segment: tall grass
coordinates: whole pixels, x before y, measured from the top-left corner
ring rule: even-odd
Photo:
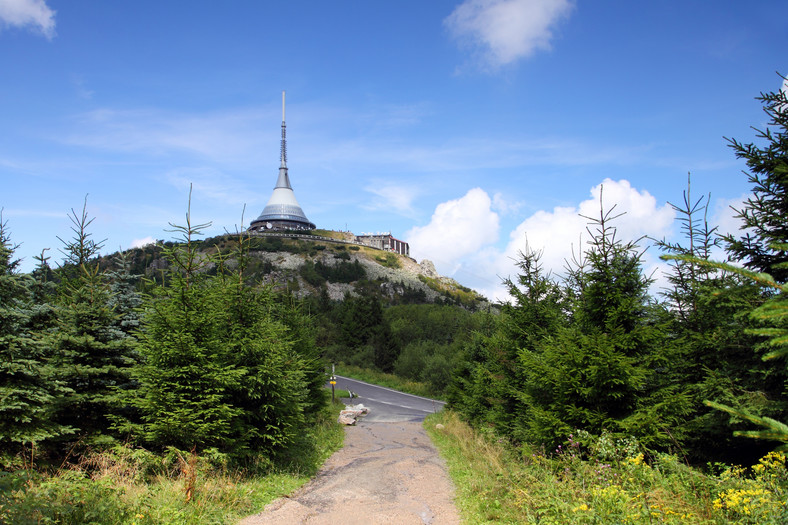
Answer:
[[[749,468],[716,465],[709,474],[689,467],[675,456],[664,454],[648,454],[633,440],[613,440],[607,436],[593,437],[581,432],[571,437],[558,449],[550,452],[522,447],[517,449],[487,433],[479,433],[463,422],[452,411],[444,411],[427,417],[425,427],[446,461],[457,490],[457,505],[466,523],[619,524],[689,523],[698,524],[788,524],[788,471],[784,454],[774,452],[761,459],[759,463]]]
[[[310,479],[329,455],[342,446],[344,434],[342,427],[335,422],[340,405],[334,405],[321,414],[318,422],[297,446],[276,458],[258,457],[248,463],[245,468],[229,467],[225,457],[213,450],[197,455],[171,449],[163,454],[154,454],[143,449],[124,446],[83,455],[76,463],[62,467],[52,472],[44,472],[19,463],[19,458],[5,458],[5,465],[0,474],[0,523],[19,524],[48,523],[71,524],[197,524],[233,523],[243,516],[257,512],[274,499],[291,493]]]

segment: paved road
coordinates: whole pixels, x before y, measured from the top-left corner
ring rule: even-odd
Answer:
[[[410,421],[421,422],[427,415],[441,410],[445,404],[445,402],[404,393],[387,388],[340,376],[336,376],[337,383],[336,388],[349,390],[360,396],[351,400],[343,399],[346,404],[362,404],[370,409],[370,413],[363,418],[363,422],[399,422]]]
[[[361,403],[370,408],[370,414],[360,419],[358,425],[345,427],[345,446],[328,459],[315,478],[296,493],[273,502],[258,514],[245,518],[239,525],[457,525],[461,521],[453,503],[454,488],[446,472],[446,468],[422,426],[425,416],[442,408],[445,403],[337,376],[337,388],[352,390],[361,397],[352,400],[353,404]]]

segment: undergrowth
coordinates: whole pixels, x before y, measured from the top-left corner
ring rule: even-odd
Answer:
[[[696,524],[788,524],[788,473],[785,454],[772,451],[750,468],[713,465],[708,473],[689,467],[674,455],[648,453],[634,440],[615,440],[607,435],[596,437],[578,431],[556,450],[550,451],[516,448],[490,434],[476,432],[451,411],[443,411],[426,418],[425,427],[448,464],[450,474],[457,488],[457,505],[466,523],[619,524],[689,523]]]
[[[259,457],[242,468],[228,466],[226,456],[215,451],[206,451],[198,455],[170,448],[162,455],[125,445],[118,445],[111,449],[86,454],[73,464],[66,464],[50,472],[32,467],[21,458],[3,458],[3,468],[0,472],[0,523],[21,524],[55,523],[62,524],[188,524],[231,523],[246,515],[258,512],[268,503],[292,492],[310,479],[329,456],[342,446],[344,432],[336,420],[341,404],[326,408],[308,434],[304,435],[298,444],[275,459]]]

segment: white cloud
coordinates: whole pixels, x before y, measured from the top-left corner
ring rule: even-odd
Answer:
[[[81,98],[88,100],[92,99],[95,93],[96,92],[87,88],[85,80],[82,76],[76,75],[72,75],[71,82],[74,88],[77,95]]]
[[[614,181],[606,178],[602,183],[591,188],[591,198],[583,201],[576,207],[557,207],[550,211],[539,211],[521,223],[510,235],[510,242],[505,251],[505,257],[501,259],[501,275],[505,277],[515,272],[511,258],[516,258],[519,251],[524,251],[527,242],[531,249],[543,251],[542,263],[546,269],[558,274],[563,272],[565,261],[571,259],[573,250],[577,253],[586,249],[590,235],[585,231],[589,221],[585,217],[600,217],[600,193],[605,211],[609,211],[615,204],[613,215],[626,213],[611,223],[617,230],[617,238],[625,242],[645,236],[660,238],[667,236],[672,229],[675,213],[668,204],[658,206],[655,198],[646,191],[639,191],[626,180]]]
[[[414,257],[432,259],[441,273],[452,276],[494,300],[507,300],[507,294],[500,280],[517,274],[515,263],[520,252],[526,250],[526,242],[531,250],[542,251],[543,270],[557,276],[564,274],[565,261],[586,248],[589,235],[586,230],[589,221],[580,215],[598,218],[600,211],[600,193],[605,211],[615,206],[613,214],[626,213],[611,223],[617,230],[617,237],[624,241],[635,240],[645,235],[656,238],[668,237],[674,225],[674,212],[668,204],[658,205],[656,199],[646,191],[637,190],[626,180],[606,180],[590,189],[590,197],[574,206],[556,207],[549,211],[541,210],[528,217],[511,232],[507,246],[502,250],[493,245],[498,237],[499,218],[487,193],[478,188],[470,190],[464,197],[438,205],[429,225],[412,229],[407,236]],[[660,272],[666,265],[659,260],[655,249],[643,255],[644,274],[649,275],[656,270],[655,278],[662,279]],[[659,281],[651,290],[657,291],[660,285]],[[644,240],[642,247],[648,246],[649,242]]]
[[[460,5],[444,20],[444,24],[461,44],[478,51],[485,64],[493,69],[533,55],[537,50],[549,50],[555,24],[569,14],[573,6],[571,0],[467,0]]]
[[[365,188],[366,191],[376,196],[372,201],[363,206],[363,209],[388,211],[408,217],[413,217],[416,213],[413,207],[413,202],[420,192],[417,187],[382,183],[373,183]]]
[[[132,240],[130,247],[133,248],[139,248],[151,244],[155,244],[156,240],[150,236],[144,237],[146,238],[136,239]]]
[[[45,0],[0,0],[0,27],[5,26],[31,27],[40,32],[49,39],[53,38],[55,34],[55,12],[47,6]]]
[[[419,259],[431,259],[442,272],[451,273],[457,269],[461,258],[468,256],[497,241],[499,232],[499,217],[492,209],[492,202],[488,194],[480,188],[472,188],[461,198],[442,203],[437,206],[429,224],[421,227],[415,227],[408,231],[405,236],[410,245],[412,255]]]
[[[709,227],[717,227],[717,231],[720,235],[733,234],[737,237],[740,232],[741,220],[735,217],[738,213],[734,210],[742,210],[747,200],[754,196],[751,194],[742,194],[741,196],[730,199],[717,199],[714,203],[709,218]]]
[[[109,151],[140,152],[151,155],[179,154],[185,152],[203,158],[218,160],[224,163],[247,164],[257,161],[260,148],[272,144],[272,162],[278,161],[278,138],[275,127],[271,125],[270,138],[261,132],[261,121],[266,119],[265,113],[251,109],[239,109],[199,114],[187,114],[157,109],[118,110],[105,108],[78,115],[70,133],[63,138],[53,137],[68,144],[90,147]]]
[[[522,207],[523,203],[515,201],[511,201],[505,197],[499,192],[493,195],[493,209],[503,215],[514,214]]]
[[[186,196],[192,187],[194,201],[199,198],[207,203],[233,206],[240,212],[244,204],[260,206],[260,210],[246,209],[246,221],[248,222],[250,215],[253,220],[267,201],[273,188],[272,178],[254,188],[250,188],[248,184],[219,170],[208,167],[180,167],[165,174],[164,179]]]

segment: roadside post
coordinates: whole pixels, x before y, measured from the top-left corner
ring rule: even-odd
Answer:
[[[332,362],[332,373],[330,378],[330,382],[332,391],[332,405],[335,401],[335,387],[336,383],[335,370],[335,366]]]

